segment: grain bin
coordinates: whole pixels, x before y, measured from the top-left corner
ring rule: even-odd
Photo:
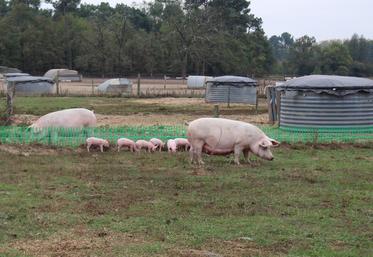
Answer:
[[[213,77],[205,76],[188,76],[187,81],[187,87],[191,89],[201,89],[205,87],[206,85],[206,81],[209,80],[213,79]]]
[[[290,80],[279,86],[277,90],[281,91],[280,116],[280,128],[291,130],[324,129],[358,129],[373,128],[373,80],[363,78],[339,76],[315,75],[311,75]]]
[[[14,84],[16,96],[17,95],[24,95],[29,96],[47,94],[52,94],[54,91],[54,81],[50,79],[45,77],[23,76],[17,76],[15,77],[11,77],[6,79],[7,87],[7,91]]]
[[[208,103],[237,103],[256,104],[257,98],[257,89],[256,91],[257,82],[251,78],[234,76],[222,76],[207,80],[206,87],[206,92],[205,101]]]

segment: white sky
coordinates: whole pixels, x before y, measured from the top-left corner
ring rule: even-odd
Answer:
[[[297,38],[304,35],[315,36],[318,41],[333,39],[344,39],[349,38],[355,33],[362,35],[367,38],[373,39],[373,28],[372,24],[373,16],[373,0],[251,0],[251,8],[254,15],[262,18],[264,30],[269,37],[273,35],[279,35],[283,32],[288,32]],[[113,7],[118,3],[124,3],[128,5],[141,5],[144,0],[112,0],[103,1],[93,0],[81,0],[84,3],[98,4],[102,2],[109,2]],[[147,3],[152,0],[145,0]]]

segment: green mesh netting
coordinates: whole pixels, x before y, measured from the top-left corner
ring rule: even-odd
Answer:
[[[179,126],[130,126],[111,128],[99,127],[101,128],[73,129],[53,128],[44,130],[37,132],[25,127],[0,127],[0,143],[5,144],[30,144],[35,143],[60,146],[76,147],[85,143],[86,138],[92,136],[107,139],[114,145],[118,138],[125,137],[133,140],[142,139],[148,140],[154,137],[161,139],[165,141],[172,138],[181,137],[186,137],[186,126]],[[331,143],[335,142],[344,143],[360,143],[373,141],[373,129],[360,130],[348,129],[324,129],[294,130],[290,130],[268,126],[259,127],[270,137],[282,142],[293,143]]]

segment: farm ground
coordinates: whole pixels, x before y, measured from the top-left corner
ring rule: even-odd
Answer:
[[[233,166],[226,157],[205,157],[206,166],[196,167],[189,164],[186,153],[179,153],[173,156],[163,153],[133,155],[127,152],[86,153],[84,149],[55,148],[35,145],[24,146],[0,145],[0,256],[196,256],[369,256],[373,249],[372,241],[373,169],[372,147],[368,145],[363,146],[335,145],[313,147],[308,145],[283,145],[274,151],[276,159],[272,162],[254,160],[252,165]],[[43,114],[64,108],[83,107],[94,109],[98,116],[100,126],[141,125],[163,124],[167,125],[180,124],[198,117],[212,115],[212,106],[204,103],[202,99],[192,98],[131,99],[123,98],[89,97],[17,97],[15,101],[16,125],[27,125]],[[253,107],[234,105],[230,108],[221,107],[221,116],[259,123],[265,123],[267,118],[265,101],[260,100],[258,116]]]
[[[183,124],[188,121],[201,117],[213,116],[213,105],[205,103],[203,98],[153,98],[147,99],[104,97],[16,97],[14,106],[15,120],[15,125],[29,125],[40,116],[50,112],[66,108],[82,107],[94,110],[97,115],[99,126],[141,125],[170,125]],[[239,104],[232,104],[230,108],[225,105],[221,105],[220,109],[221,117],[224,117],[257,123],[266,123],[268,119],[266,112],[266,104],[264,99],[260,99],[259,103],[258,114],[256,113],[255,106],[251,106]],[[5,100],[0,100],[0,109],[5,109]]]
[[[284,146],[275,150],[276,161],[270,162],[254,160],[252,165],[233,166],[226,157],[206,157],[207,164],[202,168],[189,165],[186,153],[179,153],[173,156],[163,153],[133,155],[127,152],[109,152],[88,154],[82,149],[75,150],[34,146],[25,147],[13,146],[0,148],[0,230],[0,256],[369,256],[372,250],[372,232],[371,228],[373,195],[372,190],[372,149],[346,146],[313,148],[304,146]]]

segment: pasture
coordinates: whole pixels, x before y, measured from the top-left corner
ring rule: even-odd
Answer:
[[[236,166],[231,163],[232,157],[220,157],[204,156],[207,165],[200,167],[191,165],[185,152],[174,154],[160,153],[135,155],[125,151],[118,153],[113,148],[102,154],[98,152],[88,153],[83,147],[72,148],[38,145],[5,145],[0,145],[0,256],[240,256],[369,256],[373,250],[372,217],[373,194],[372,187],[373,147],[369,144],[351,145],[343,144],[321,145],[301,144],[291,145],[285,144],[274,150],[275,161],[269,162],[252,157],[252,163]],[[14,125],[27,126],[40,115],[63,108],[84,107],[96,110],[100,128],[123,125],[183,125],[185,121],[212,115],[212,106],[204,103],[202,98],[180,98],[138,99],[106,97],[16,97]],[[258,115],[253,107],[243,105],[221,106],[221,116],[260,124],[267,118],[265,101],[260,101]]]

